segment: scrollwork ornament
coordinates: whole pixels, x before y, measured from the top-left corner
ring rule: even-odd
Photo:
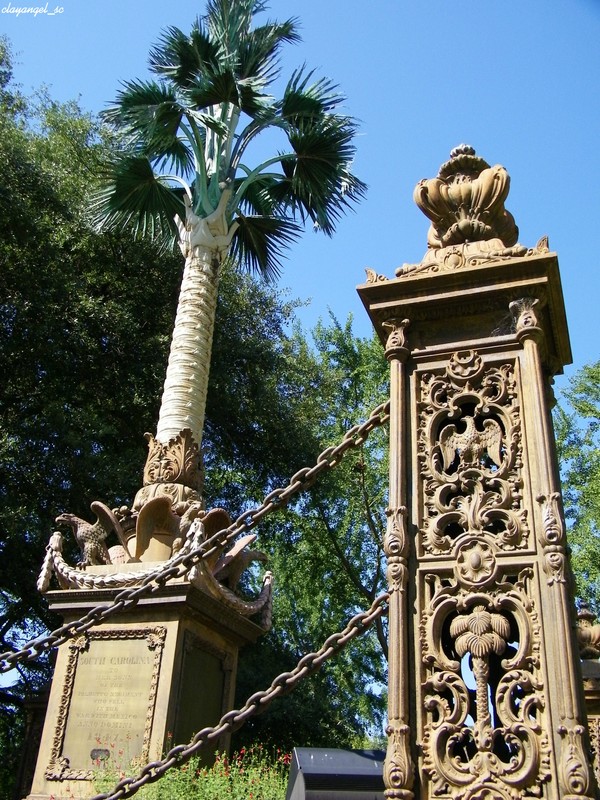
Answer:
[[[388,558],[393,556],[404,557],[407,555],[409,543],[406,531],[406,506],[393,509],[387,508],[386,513],[388,519],[384,541],[384,552]]]
[[[522,795],[507,790],[497,780],[484,783],[478,782],[475,786],[471,787],[463,796],[463,800],[514,800]]]
[[[543,341],[543,331],[539,319],[539,312],[541,304],[540,300],[536,298],[525,297],[510,303],[509,308],[514,317],[516,334],[520,341],[527,339],[532,339],[540,345]]]
[[[413,197],[419,208],[432,222],[428,235],[428,246],[432,249],[466,243],[497,239],[507,248],[517,242],[518,230],[512,216],[503,206],[509,191],[510,179],[505,169],[499,165],[491,167],[469,146],[461,145],[452,151],[450,160],[442,165],[436,178],[420,181],[415,188]]]
[[[148,633],[147,640],[146,639],[149,650],[153,651],[157,649],[157,648],[161,649],[164,645],[165,640],[166,636],[166,629],[163,627],[157,627]]]
[[[89,647],[89,637],[85,633],[69,641],[68,647],[70,651],[74,653],[78,653],[86,651]]]
[[[421,739],[424,773],[433,785],[428,796],[460,798],[482,796],[520,798],[540,796],[543,784],[550,779],[551,752],[546,729],[547,722],[539,655],[540,629],[537,611],[531,596],[532,570],[528,568],[515,575],[496,576],[493,591],[486,585],[470,586],[446,580],[431,580],[421,624],[421,648],[425,679],[422,683],[423,706],[425,713]],[[468,655],[471,674],[469,680],[475,679],[475,691],[468,689],[463,676],[464,660]],[[477,539],[464,542],[465,557],[476,551]]]
[[[447,374],[455,384],[460,385],[465,383],[470,380],[476,380],[481,374],[483,367],[483,361],[479,355],[473,350],[466,350],[453,353],[448,363],[447,370]]]
[[[537,499],[542,506],[542,513],[543,537],[542,541],[544,545],[559,545],[563,543],[565,537],[563,524],[559,506],[560,496],[559,492],[552,492],[548,496],[540,495]]]
[[[169,483],[182,484],[194,490],[199,490],[201,486],[202,476],[201,456],[199,446],[195,441],[191,430],[186,428],[166,443],[157,440],[151,434],[147,433],[146,438],[149,444],[149,449],[144,472],[144,486],[160,483]]]
[[[537,328],[539,323],[538,318],[539,300],[536,298],[522,298],[510,303],[509,307],[515,318],[515,325],[517,333],[529,328]]]
[[[600,717],[596,716],[590,716],[588,719],[588,729],[592,751],[594,756],[593,760],[596,783],[600,785]]]
[[[370,268],[365,268],[366,276],[366,282],[370,284],[383,282],[387,282],[388,280],[387,276],[378,273],[374,270]]]
[[[566,559],[565,554],[562,548],[555,546],[549,546],[544,551],[545,563],[544,567],[548,578],[547,583],[551,586],[557,584],[566,584],[566,579],[565,573],[566,567]]]
[[[547,496],[541,495],[537,499],[542,506],[542,529],[540,537],[544,556],[544,569],[548,577],[548,585],[562,584],[566,583],[566,556],[564,547],[565,533],[559,506],[560,498],[559,493],[555,492]]]
[[[496,576],[497,564],[493,547],[488,542],[476,540],[463,543],[457,550],[455,572],[458,581],[467,586],[475,586],[482,587],[494,580]]]
[[[426,551],[435,555],[446,555],[464,536],[486,538],[502,551],[526,547],[530,535],[522,499],[522,453],[520,412],[513,366],[508,364],[486,368],[480,355],[475,350],[457,352],[443,374],[426,373],[421,377],[417,453],[421,471],[426,512],[420,536]]]
[[[47,766],[44,775],[47,780],[63,780],[71,771],[69,758],[63,757],[58,757]]]
[[[390,592],[402,592],[406,588],[407,582],[407,570],[406,563],[402,560],[396,557],[393,557],[388,560],[387,571],[386,571],[388,582]]]

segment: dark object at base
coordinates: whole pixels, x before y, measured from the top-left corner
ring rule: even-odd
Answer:
[[[355,800],[384,800],[383,766],[385,752],[380,750],[349,750],[322,748],[295,748],[292,757],[286,800]]]

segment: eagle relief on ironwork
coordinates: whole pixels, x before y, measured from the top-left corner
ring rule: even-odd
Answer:
[[[449,552],[458,536],[468,532],[474,535],[487,534],[499,547],[515,549],[525,546],[528,529],[520,498],[521,437],[515,383],[510,366],[505,364],[484,369],[482,358],[472,351],[454,353],[445,373],[424,375],[421,382],[419,450],[426,508],[426,517],[423,529],[423,547],[432,554]]]

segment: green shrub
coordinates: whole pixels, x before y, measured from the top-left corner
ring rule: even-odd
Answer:
[[[193,758],[179,768],[170,770],[157,782],[141,789],[136,796],[142,800],[284,800],[287,786],[290,755],[279,751],[266,752],[261,744],[247,749],[243,748],[230,757],[217,753],[214,765],[210,767],[202,766],[197,758]],[[94,783],[95,789],[100,792],[108,791],[124,776],[121,767],[111,758],[104,766],[99,765]],[[128,773],[134,775],[137,770],[133,767]]]

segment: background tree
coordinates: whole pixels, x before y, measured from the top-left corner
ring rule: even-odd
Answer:
[[[290,670],[303,654],[313,649],[332,633],[342,628],[353,614],[368,607],[386,586],[382,547],[387,501],[387,427],[375,430],[360,449],[350,451],[346,458],[282,513],[266,518],[260,529],[260,545],[269,551],[274,578],[274,629],[254,647],[242,653],[236,700],[241,703],[256,687],[257,676]],[[358,746],[383,734],[387,674],[385,629],[383,623],[349,647],[289,697],[276,702],[267,714],[252,721],[235,736],[236,745],[251,743],[253,738],[291,749],[301,741],[322,746]],[[338,443],[347,429],[368,417],[371,411],[388,397],[388,367],[379,341],[354,337],[350,318],[343,326],[333,318],[328,325],[318,324],[311,342],[298,330],[291,342],[292,360],[303,368],[301,418],[320,449]]]
[[[569,528],[569,542],[572,552],[572,564],[576,576],[578,596],[592,607],[596,614],[600,613],[600,361],[583,367],[571,380],[569,388],[562,393],[567,402],[556,409],[555,418],[566,517]]]

